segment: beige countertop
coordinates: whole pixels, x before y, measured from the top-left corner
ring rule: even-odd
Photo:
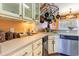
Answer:
[[[1,43],[0,44],[0,55],[6,55],[13,52],[18,49],[22,48],[22,47],[27,45],[31,43],[36,40],[40,39],[45,36],[49,34],[46,33],[39,33],[34,35],[21,38],[19,38],[11,40]]]
[[[71,36],[69,35],[74,36],[79,36],[79,31],[63,31],[65,32],[60,32],[57,34],[61,35],[59,34],[63,35],[67,35]]]

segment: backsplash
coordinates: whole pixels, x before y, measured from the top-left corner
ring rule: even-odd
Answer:
[[[0,17],[0,27],[2,30],[6,32],[9,31],[10,28],[14,28],[14,31],[17,32],[27,32],[28,29],[30,29],[30,30],[34,28],[35,28],[35,24],[34,23],[22,22],[15,21],[11,21],[9,20],[11,19],[7,18]],[[14,20],[16,19],[12,19],[10,20]],[[6,21],[6,19],[7,19],[7,20]]]
[[[0,16],[0,27],[2,30],[6,32],[9,31],[10,28],[13,28],[14,30],[14,32],[27,32],[29,28],[30,31],[35,31],[36,30],[37,32],[37,25],[34,21],[30,21],[24,22],[15,21],[16,19],[6,18]],[[58,28],[58,20],[56,23],[56,31]],[[14,21],[13,21],[13,20],[14,20]]]

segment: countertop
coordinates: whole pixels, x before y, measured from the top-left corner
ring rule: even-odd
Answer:
[[[65,31],[57,33],[60,35],[61,34],[62,35],[66,35],[75,36],[79,36],[79,31]]]
[[[0,55],[6,55],[13,52],[18,49],[22,48],[22,47],[27,45],[31,43],[36,40],[40,39],[45,36],[49,34],[46,33],[39,33],[34,35],[21,38],[14,39],[1,43],[0,44]]]

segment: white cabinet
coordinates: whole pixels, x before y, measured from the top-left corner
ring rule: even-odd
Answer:
[[[54,37],[54,51],[55,53],[58,52],[59,40],[59,36],[57,35],[55,36]]]
[[[42,39],[38,39],[40,40],[34,42],[33,45],[33,49],[35,49],[42,45]]]
[[[35,11],[34,9],[35,13],[35,18],[33,19],[37,20],[40,20],[40,4],[39,3],[35,3]]]
[[[36,56],[42,56],[42,39],[37,40],[39,41],[33,42],[33,55]]]
[[[32,56],[32,44],[31,44],[27,46],[26,46],[19,50],[13,53],[11,56]]]
[[[39,3],[0,3],[0,16],[10,17],[8,18],[12,17],[17,19],[20,18],[20,14],[21,16],[24,20],[31,20],[36,19],[34,20],[39,20],[40,16],[40,8]]]
[[[48,36],[48,52],[49,54],[54,53],[54,37],[52,36]]]
[[[32,18],[33,10],[32,12],[33,8],[33,3],[24,3],[23,6],[23,18],[26,19],[27,19],[31,20]]]
[[[42,56],[42,39],[38,39],[40,40],[35,41],[24,47],[19,49],[19,50],[16,51],[9,55],[10,56]]]
[[[48,44],[48,52],[49,54],[58,52],[58,44],[59,44],[58,40],[58,36],[56,35],[49,35]]]
[[[35,20],[39,20],[40,16],[40,8],[39,3],[24,3],[23,6],[23,18],[27,20],[27,19],[31,20],[31,19]]]
[[[34,57],[35,56],[42,56],[42,46],[39,46],[37,49],[33,50]]]
[[[21,4],[19,3],[0,3],[0,15],[4,15],[14,17],[16,18],[20,16],[18,15],[22,14],[20,12],[22,11],[20,10],[21,8]]]

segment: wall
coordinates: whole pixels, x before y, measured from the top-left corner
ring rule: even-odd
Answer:
[[[11,21],[16,19],[3,18],[3,17],[0,17],[0,28],[2,28],[4,32],[5,31],[5,32],[8,31],[10,27],[14,28],[14,30],[15,32],[26,32],[29,28],[31,29],[32,27],[34,27],[34,26],[31,26],[31,24],[29,24],[25,22]],[[33,23],[32,25],[34,25]],[[31,26],[31,27],[30,27]]]
[[[36,26],[34,22],[33,21],[29,23],[30,22],[24,22],[14,21],[15,19],[8,18],[2,17],[0,15],[0,28],[4,29],[3,30],[4,32],[5,30],[5,32],[9,30],[10,27],[14,28],[14,31],[17,32],[27,32],[28,29],[30,29],[30,31],[34,29],[35,27],[36,29]],[[58,28],[58,21],[56,21],[56,31]]]

